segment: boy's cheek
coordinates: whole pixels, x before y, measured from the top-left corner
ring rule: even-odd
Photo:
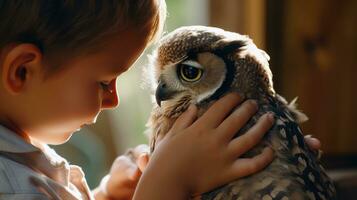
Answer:
[[[93,121],[98,115],[100,111],[101,105],[100,101],[100,97],[95,93],[82,94],[78,94],[79,92],[78,93],[73,95],[74,96],[66,96],[62,103],[62,108],[58,109],[58,114],[64,116],[69,119],[74,120],[84,120],[84,122],[86,122]]]

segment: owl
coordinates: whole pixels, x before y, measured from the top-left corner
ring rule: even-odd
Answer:
[[[297,200],[301,199],[322,200],[336,198],[334,185],[326,174],[317,157],[304,141],[303,134],[297,123],[304,122],[308,118],[296,108],[294,102],[288,104],[286,100],[274,91],[272,79],[272,73],[269,67],[269,56],[262,50],[258,49],[249,37],[217,28],[202,26],[188,26],[179,28],[163,37],[150,57],[150,64],[148,70],[152,75],[151,84],[155,103],[147,125],[149,130],[151,151],[155,151],[155,145],[158,138],[165,136],[179,115],[185,111],[191,103],[198,106],[198,116],[202,115],[212,103],[224,95],[231,92],[237,92],[245,99],[253,99],[258,102],[259,110],[245,126],[240,131],[236,133],[236,137],[244,133],[257,122],[260,116],[267,112],[273,112],[276,118],[275,123],[260,143],[243,156],[252,157],[261,153],[264,147],[269,146],[274,149],[276,157],[264,170],[248,177],[241,178],[223,186],[201,195],[202,200],[222,200],[235,199],[244,200],[267,199]]]

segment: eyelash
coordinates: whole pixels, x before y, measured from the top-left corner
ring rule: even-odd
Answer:
[[[105,90],[109,91],[110,83],[105,82],[101,82],[99,83],[103,90]]]

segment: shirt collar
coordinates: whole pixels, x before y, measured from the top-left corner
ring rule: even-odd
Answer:
[[[40,172],[57,181],[64,185],[68,185],[69,174],[69,165],[67,161],[56,153],[55,151],[45,144],[41,145],[41,149],[36,147],[29,143],[19,136],[14,132],[0,124],[0,153],[13,160],[20,163],[30,167],[35,170]]]
[[[40,151],[40,149],[25,141],[25,140],[15,133],[2,125],[0,125],[0,151],[2,152],[15,153],[28,153],[33,152]]]

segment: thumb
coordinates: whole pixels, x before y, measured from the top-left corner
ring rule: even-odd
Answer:
[[[142,153],[142,155],[141,153],[137,159],[136,163],[137,167],[136,168],[132,173],[130,177],[133,180],[138,180],[141,176],[143,172],[147,165],[149,158],[148,154],[146,153]]]
[[[141,154],[140,154],[137,160],[137,165],[140,171],[143,172],[145,169],[147,165],[149,160],[149,156],[148,153],[143,153]]]

